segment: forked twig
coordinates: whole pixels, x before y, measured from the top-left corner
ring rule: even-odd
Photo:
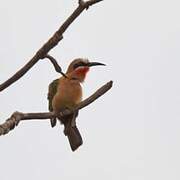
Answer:
[[[67,19],[47,42],[43,45],[29,61],[27,64],[18,71],[11,77],[3,83],[1,84],[0,85],[0,92],[7,88],[8,87],[19,79],[41,59],[45,59],[43,58],[48,54],[50,50],[56,46],[63,38],[63,34],[70,25],[84,10],[89,8],[92,5],[101,1],[103,0],[91,0],[87,1],[79,0],[79,5],[74,11]]]

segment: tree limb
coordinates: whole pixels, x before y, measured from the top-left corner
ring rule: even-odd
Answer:
[[[30,69],[41,59],[45,59],[44,58],[50,50],[56,46],[63,38],[63,34],[70,25],[84,10],[89,8],[92,5],[101,1],[103,0],[91,0],[87,1],[79,0],[79,5],[75,10],[67,19],[62,25],[47,42],[41,47],[27,64],[18,71],[11,77],[3,83],[1,84],[0,85],[0,92],[7,88],[8,87],[19,79]]]
[[[113,82],[111,81],[107,83],[100,88],[92,95],[88,98],[83,101],[77,105],[77,107],[71,110],[67,109],[61,112],[57,115],[52,112],[36,113],[30,113],[14,112],[9,119],[6,120],[6,122],[0,125],[0,135],[4,135],[8,133],[8,132],[16,127],[20,121],[25,120],[31,120],[36,119],[34,120],[41,119],[49,119],[54,117],[58,117],[60,119],[63,117],[71,114],[78,110],[83,108],[87,106],[93,102],[98,98],[104,94],[110,89],[111,89]]]

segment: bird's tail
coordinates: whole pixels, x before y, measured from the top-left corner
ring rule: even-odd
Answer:
[[[75,120],[74,118],[72,121],[72,117],[65,120],[67,121],[64,123],[65,129],[64,128],[64,133],[68,138],[72,151],[75,151],[78,147],[82,145],[83,141],[80,133],[76,125]]]
[[[75,151],[78,147],[82,145],[83,142],[82,139],[81,135],[77,127],[78,126],[72,126],[74,127],[70,127],[70,129],[68,131],[67,136],[71,147],[72,151]]]

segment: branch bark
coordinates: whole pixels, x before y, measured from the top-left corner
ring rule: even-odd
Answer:
[[[44,58],[50,50],[56,46],[63,38],[63,34],[70,25],[84,10],[89,8],[92,5],[101,1],[103,0],[91,0],[87,1],[79,0],[79,5],[75,10],[67,19],[62,25],[47,42],[38,50],[32,59],[30,59],[28,63],[18,71],[11,77],[7,80],[4,83],[0,84],[0,92],[7,88],[8,87],[19,79],[41,59],[45,59]]]
[[[71,114],[75,111],[79,110],[87,106],[93,102],[108,91],[110,89],[111,89],[113,82],[111,81],[107,83],[100,88],[92,95],[88,98],[83,101],[79,104],[78,103],[77,107],[71,110],[67,109],[59,113],[59,115],[54,114],[53,112],[35,113],[28,113],[16,112],[12,114],[10,118],[6,120],[6,122],[0,125],[0,135],[4,135],[8,133],[9,131],[13,129],[18,125],[20,121],[25,120],[31,120],[35,119],[35,120],[39,119],[43,120],[45,119],[49,119],[55,117],[57,117],[61,119],[63,117]]]

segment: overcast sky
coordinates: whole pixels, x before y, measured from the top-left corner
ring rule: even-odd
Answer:
[[[114,0],[104,0],[83,13],[68,29],[59,45],[50,52],[58,61],[65,71],[68,64],[76,57],[86,57],[93,61],[99,61],[107,64],[107,67],[98,67],[92,69],[83,85],[84,91],[84,98],[89,96],[99,87],[110,80],[114,80],[114,86],[109,92],[89,106],[81,110],[77,121],[85,143],[75,152],[71,152],[67,139],[63,134],[63,127],[59,125],[52,129],[48,120],[42,121],[30,121],[20,123],[18,127],[7,135],[0,138],[0,180],[7,180],[61,180],[69,180],[73,178],[81,180],[87,179],[120,180],[180,180],[180,130],[180,80],[180,21],[179,0],[153,0],[149,1],[139,0],[128,0],[124,1]],[[49,1],[39,0],[26,1],[22,0],[2,0],[0,8],[0,20],[1,24],[0,33],[0,83],[6,80],[25,64],[59,27],[77,6],[77,0],[53,0]],[[22,78],[7,89],[0,93],[0,122],[2,123],[16,110],[24,112],[36,112],[47,111],[47,93],[48,85],[51,81],[59,76],[47,60],[43,60],[38,63]]]

